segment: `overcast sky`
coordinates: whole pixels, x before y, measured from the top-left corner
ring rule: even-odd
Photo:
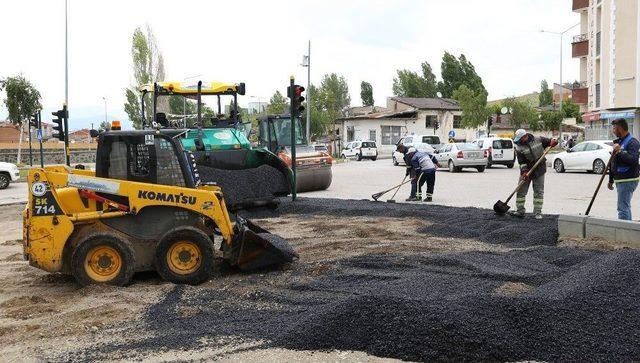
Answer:
[[[69,99],[71,130],[104,120],[103,96],[107,98],[108,119],[127,120],[123,110],[124,90],[132,80],[130,47],[133,29],[150,24],[164,56],[168,81],[200,74],[202,79],[232,82],[247,82],[247,94],[241,104],[260,99],[267,100],[278,88],[284,93],[290,75],[295,75],[301,84],[306,84],[306,69],[299,66],[309,39],[312,43],[312,82],[318,82],[323,74],[333,72],[346,76],[353,105],[360,105],[360,81],[372,83],[376,104],[385,105],[396,69],[407,68],[419,71],[420,62],[428,60],[439,78],[440,61],[445,50],[455,54],[464,53],[475,66],[489,93],[489,100],[536,91],[542,78],[551,83],[559,81],[559,36],[540,32],[540,30],[561,31],[579,22],[579,15],[571,11],[571,0],[496,0],[348,1],[344,0],[304,1],[136,1],[114,0],[109,1],[69,0]],[[64,0],[0,1],[2,51],[0,55],[0,78],[22,73],[40,90],[45,111],[44,121],[64,100]],[[564,81],[572,81],[578,77],[578,62],[571,59],[571,36],[580,32],[578,26],[564,37]],[[3,103],[0,108],[0,120],[7,117]]]

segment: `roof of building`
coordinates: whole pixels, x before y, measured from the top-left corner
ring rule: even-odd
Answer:
[[[348,116],[338,119],[340,120],[344,120],[367,119],[373,119],[396,118],[410,118],[416,116],[416,109],[408,109],[410,110],[396,111],[388,111],[372,113],[360,115]]]
[[[392,97],[391,99],[398,102],[408,105],[417,109],[424,110],[460,110],[459,104],[456,100],[447,98],[421,98],[399,97]]]
[[[384,107],[380,106],[357,106],[353,107],[350,107],[347,111],[347,116],[356,116],[374,113],[383,112],[387,111],[388,110]]]

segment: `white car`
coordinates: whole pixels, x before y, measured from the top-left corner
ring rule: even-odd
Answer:
[[[487,167],[490,168],[494,165],[504,165],[509,168],[513,168],[515,163],[516,157],[513,140],[508,138],[502,138],[491,137],[487,138],[476,139],[473,143],[480,147],[484,152],[487,158]]]
[[[440,145],[440,138],[435,135],[409,135],[411,136],[406,136],[398,140],[396,144],[396,148],[392,153],[393,166],[396,166],[404,162],[404,154],[396,151],[398,145],[402,144],[408,148],[413,147],[418,151],[423,152],[434,153],[435,149]]]
[[[359,161],[367,158],[375,161],[378,155],[376,143],[373,141],[354,141],[347,144],[344,148],[341,153],[341,157],[344,158],[355,157]]]
[[[487,158],[483,150],[473,143],[450,143],[442,146],[435,154],[436,158],[442,167],[447,167],[450,172],[456,172],[460,171],[464,168],[474,168],[478,170],[478,172],[484,172],[487,164]]]
[[[15,164],[4,162],[0,162],[0,189],[5,189],[9,186],[10,182],[16,182],[20,177],[20,173],[18,168]]]
[[[613,149],[613,142],[609,140],[595,140],[582,142],[576,145],[572,148],[556,155],[552,164],[556,172],[561,173],[567,170],[582,170],[599,174],[603,173],[610,158],[610,153]]]

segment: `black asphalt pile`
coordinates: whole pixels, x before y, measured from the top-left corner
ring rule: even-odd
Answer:
[[[243,216],[250,218],[259,218],[272,217],[285,214],[349,216],[412,218],[423,219],[431,224],[415,232],[429,236],[476,239],[486,243],[499,244],[512,247],[519,247],[545,245],[556,245],[557,237],[557,216],[546,216],[542,221],[531,218],[518,219],[508,216],[497,216],[492,210],[477,208],[461,208],[430,204],[402,204],[395,206],[382,202],[373,202],[365,200],[349,200],[310,198],[300,198],[294,202],[287,198],[282,198],[281,204],[277,210],[269,210],[263,209],[243,212]]]
[[[490,242],[514,247],[506,252],[362,254],[334,262],[325,273],[313,276],[304,268],[244,276],[231,286],[179,286],[150,309],[135,329],[145,329],[138,340],[120,345],[103,346],[94,351],[82,351],[70,359],[134,358],[147,352],[233,346],[239,342],[262,342],[250,349],[277,347],[298,350],[358,350],[377,356],[416,361],[639,361],[640,354],[640,250],[598,251],[558,246],[550,240],[557,233],[553,216],[543,220],[491,219],[492,211],[459,209],[432,205],[426,206],[397,205],[355,201],[314,200],[306,199],[293,204],[283,203],[281,213],[308,215],[355,215],[423,218],[433,223],[434,232],[427,230],[418,233],[480,239],[489,242],[488,236],[523,228],[531,232]],[[474,223],[475,232],[463,226],[445,228],[460,212],[463,219]],[[254,217],[273,215],[278,211],[251,212]],[[484,225],[471,219],[472,214],[485,221]],[[273,284],[284,279],[287,283]],[[304,264],[304,257],[297,264]]]
[[[290,187],[286,176],[277,169],[268,165],[262,165],[256,168],[236,170],[217,169],[203,165],[198,165],[198,171],[203,182],[214,182],[221,187],[223,192],[226,203],[231,206],[258,200],[265,200],[288,194]]]

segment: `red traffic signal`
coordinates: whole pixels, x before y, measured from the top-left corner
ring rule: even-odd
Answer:
[[[298,116],[305,109],[302,104],[306,98],[302,94],[305,90],[305,88],[299,85],[292,85],[294,86],[289,86],[287,92],[288,96],[291,100],[291,104],[292,112],[294,116]]]

